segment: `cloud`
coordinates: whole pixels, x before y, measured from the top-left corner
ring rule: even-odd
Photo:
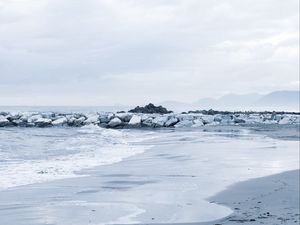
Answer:
[[[295,0],[267,0],[263,1],[249,0],[227,0],[223,1],[211,0],[200,1],[196,0],[89,0],[85,1],[73,0],[1,0],[0,5],[0,93],[4,100],[0,104],[13,104],[14,100],[22,98],[26,104],[40,104],[41,99],[34,101],[33,96],[44,96],[44,101],[59,104],[68,104],[72,96],[78,104],[84,104],[85,99],[77,96],[88,96],[91,104],[112,104],[116,103],[133,104],[148,101],[170,100],[192,101],[204,96],[218,96],[228,92],[266,92],[284,88],[296,88],[292,84],[298,80],[299,68],[299,2]]]

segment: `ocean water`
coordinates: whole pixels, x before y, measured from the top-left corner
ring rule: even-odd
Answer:
[[[106,129],[93,125],[89,125],[79,128],[58,127],[44,128],[0,128],[0,190],[16,186],[37,183],[59,179],[80,176],[77,172],[91,167],[110,164],[118,162],[127,157],[143,152],[147,147],[140,145],[132,145],[135,143],[151,137],[151,132],[139,132],[138,136],[135,131]]]

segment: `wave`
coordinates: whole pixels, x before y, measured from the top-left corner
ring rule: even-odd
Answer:
[[[88,125],[80,128],[65,128],[51,129],[51,133],[48,129],[41,129],[36,134],[36,129],[32,129],[26,132],[20,128],[13,128],[4,134],[0,132],[0,136],[9,136],[7,140],[15,140],[14,143],[5,140],[1,141],[0,150],[0,156],[4,159],[0,166],[0,189],[5,189],[17,186],[37,183],[79,176],[85,176],[88,174],[78,173],[84,169],[88,169],[93,167],[115,163],[122,161],[123,159],[145,151],[149,146],[134,144],[150,137],[149,134],[143,136],[139,136],[135,133],[124,130],[119,130],[105,129],[95,125]],[[7,151],[8,148],[17,151]]]

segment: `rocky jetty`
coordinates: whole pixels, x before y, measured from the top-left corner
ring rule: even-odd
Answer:
[[[252,112],[241,112],[237,113],[231,112],[225,112],[216,113],[216,111],[207,113],[199,112],[177,113],[160,113],[165,112],[164,110],[159,113],[153,113],[127,112],[120,112],[116,113],[108,112],[84,114],[85,113],[71,113],[39,112],[0,112],[0,127],[10,127],[14,126],[21,127],[56,127],[63,126],[78,127],[91,124],[106,128],[113,128],[117,129],[122,128],[139,128],[148,127],[152,128],[173,127],[198,127],[214,125],[228,125],[251,124],[293,124],[300,125],[300,117],[299,113]]]

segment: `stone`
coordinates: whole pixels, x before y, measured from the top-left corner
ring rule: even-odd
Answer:
[[[108,124],[108,127],[114,128],[115,127],[122,125],[122,121],[118,118],[116,117],[112,119],[111,119]]]
[[[68,121],[66,117],[60,117],[62,118],[58,118],[53,121],[52,120],[52,125],[57,126],[61,126],[65,124],[67,124]]]
[[[168,127],[174,126],[177,122],[178,123],[179,120],[175,117],[173,117],[169,118],[165,123],[165,126]]]
[[[286,124],[290,124],[291,122],[290,118],[287,116],[283,117],[279,122],[279,124],[283,125]]]
[[[27,122],[30,123],[34,123],[38,120],[42,118],[43,117],[39,114],[35,114],[35,115],[30,116],[27,118]]]
[[[141,117],[137,115],[133,115],[128,124],[129,127],[141,127]]]
[[[74,120],[73,123],[73,125],[78,127],[84,125],[84,123],[86,119],[86,117],[82,116],[83,117],[79,117],[79,118]]]
[[[203,119],[197,119],[195,120],[194,121],[194,125],[193,123],[192,127],[199,127],[204,126],[204,124],[202,120]]]
[[[238,124],[241,123],[245,123],[247,122],[243,119],[239,118],[234,118],[234,123]]]
[[[152,117],[148,117],[143,119],[142,120],[142,126],[151,127],[152,127],[153,123],[152,124],[153,118]]]
[[[50,119],[44,118],[40,118],[38,119],[33,123],[38,127],[45,127],[53,125],[52,124],[52,120]]]
[[[191,127],[193,125],[193,121],[191,120],[183,120],[179,122],[175,125],[176,128],[185,127]]]
[[[131,119],[133,116],[132,114],[128,113],[117,113],[116,116],[117,117],[123,121],[123,122],[127,122],[128,123]]]
[[[155,127],[162,127],[164,126],[168,119],[168,117],[162,116],[159,116],[155,117],[152,121],[152,126]]]
[[[12,124],[10,122],[5,116],[1,115],[0,116],[0,127],[10,126],[8,125]]]
[[[13,125],[22,127],[26,127],[27,126],[27,122],[23,120],[19,119],[15,120],[12,121]]]
[[[204,124],[204,125],[209,124],[214,122],[214,118],[216,118],[212,115],[204,115],[202,116],[202,120]]]
[[[88,117],[84,122],[86,124],[96,124],[100,123],[99,115],[92,115]]]

